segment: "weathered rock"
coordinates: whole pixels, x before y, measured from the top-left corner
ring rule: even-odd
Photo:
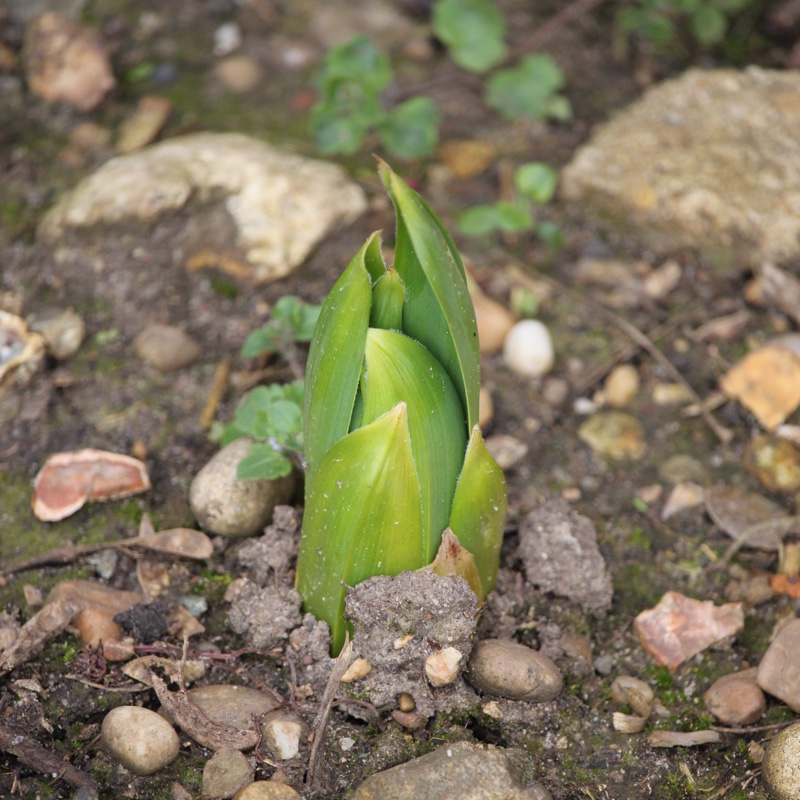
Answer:
[[[180,746],[180,740],[173,728],[165,719],[154,712],[140,707],[130,706],[120,706],[107,713],[101,728],[101,741],[112,757],[132,772],[139,775],[149,775],[165,767],[177,756]]]
[[[108,56],[97,32],[52,12],[41,15],[31,22],[26,31],[24,58],[28,85],[33,93],[48,101],[61,101],[69,103],[80,111],[88,111],[96,107],[115,84]]]
[[[782,626],[769,646],[759,665],[757,675],[757,683],[763,690],[784,702],[796,713],[800,713],[800,618],[795,618]]]
[[[275,710],[279,705],[279,701],[270,694],[253,688],[238,685],[220,684],[213,684],[189,690],[188,695],[191,700],[209,720],[220,725],[228,725],[241,730],[251,730],[253,726],[253,718]],[[170,717],[162,707],[159,713],[166,718]]]
[[[463,659],[463,654],[457,649],[453,647],[448,647],[431,654],[425,659],[424,666],[426,675],[432,686],[437,687],[445,686],[455,681],[458,675],[460,665]]]
[[[289,631],[299,625],[303,619],[300,610],[302,600],[299,594],[294,588],[274,585],[261,588],[248,581],[236,595],[228,615],[228,625],[234,632],[245,635],[249,643],[254,647],[261,649],[269,649],[284,643]]]
[[[263,741],[267,748],[276,759],[283,760],[293,759],[299,754],[301,743],[301,737],[306,737],[309,731],[307,724],[295,714],[284,710],[277,710],[264,716],[262,720]]]
[[[47,309],[28,318],[28,322],[30,330],[41,334],[45,341],[48,353],[58,360],[63,360],[73,355],[79,348],[83,341],[85,334],[85,322],[72,308],[66,309]]]
[[[142,330],[134,340],[134,348],[138,357],[157,368],[160,372],[168,372],[178,370],[190,365],[199,359],[202,351],[199,344],[180,328],[159,324],[151,324]]]
[[[233,537],[251,535],[261,530],[270,522],[275,506],[286,503],[291,496],[294,485],[293,474],[273,480],[240,480],[236,473],[238,465],[252,443],[251,439],[243,438],[230,443],[212,458],[198,473],[193,480],[190,488],[189,501],[193,512],[202,527],[218,535]]]
[[[549,658],[526,646],[508,640],[488,639],[477,643],[473,649],[466,673],[466,679],[474,688],[486,693],[514,700],[524,700],[534,703],[548,702],[558,697],[563,686],[563,679],[559,670]]]
[[[580,149],[561,175],[561,192],[566,201],[586,203],[612,219],[623,220],[627,231],[633,226],[655,251],[662,252],[686,245],[743,265],[759,265],[765,261],[787,261],[800,255],[800,159],[796,146],[796,131],[800,122],[800,108],[796,101],[800,88],[800,74],[751,68],[744,71],[694,69],[650,89],[638,102],[597,129],[589,143]]]
[[[11,383],[23,389],[42,365],[45,352],[45,339],[38,333],[29,331],[25,322],[15,314],[0,310],[0,384]]]
[[[223,748],[215,753],[206,763],[203,772],[201,796],[204,800],[224,800],[232,797],[239,791],[253,782],[254,769],[246,757],[238,750],[231,748]]]
[[[749,725],[757,721],[766,712],[766,701],[763,693],[756,682],[756,667],[725,675],[718,679],[703,695],[703,701],[710,712],[721,722],[726,725]]]
[[[630,706],[635,713],[646,719],[650,715],[651,705],[655,697],[653,689],[645,682],[632,676],[620,675],[612,682],[611,691],[612,699],[621,705]]]
[[[619,460],[639,460],[644,456],[647,446],[644,429],[638,419],[628,413],[616,410],[596,412],[578,428],[578,438],[590,446],[597,454]]]
[[[528,452],[528,445],[516,438],[507,434],[499,434],[493,436],[487,437],[485,441],[486,446],[490,453],[502,470],[506,470],[510,469],[524,458]]]
[[[800,773],[800,723],[796,723],[781,731],[769,742],[762,764],[762,779],[771,796],[775,800],[800,800],[800,781],[797,777]]]
[[[800,489],[800,451],[791,442],[770,434],[764,434],[751,439],[748,443],[744,456],[744,463],[747,469],[756,476],[767,489],[774,492],[794,492]]]
[[[426,755],[369,777],[355,791],[351,800],[420,800],[425,797],[440,800],[533,800],[542,795],[533,793],[518,783],[513,774],[505,751],[462,742],[445,745]]]
[[[402,573],[394,577],[381,576],[368,579],[349,591],[346,598],[346,614],[354,625],[354,655],[369,660],[372,670],[353,685],[353,692],[362,698],[366,692],[375,706],[393,704],[398,693],[407,692],[416,699],[418,713],[430,717],[438,707],[464,707],[475,702],[475,695],[460,678],[434,689],[425,681],[425,661],[431,655],[447,648],[452,648],[462,654],[465,663],[471,651],[478,604],[476,596],[462,578],[440,576],[427,571]]]
[[[629,405],[635,397],[639,390],[640,382],[638,371],[630,364],[622,364],[613,369],[606,379],[604,385],[604,390],[606,401],[609,405],[615,408],[623,408]]]
[[[595,529],[590,520],[574,511],[565,501],[558,499],[546,502],[526,516],[520,525],[519,555],[522,560],[528,582],[537,586],[543,591],[569,598],[589,611],[604,612],[610,607],[613,591],[611,578],[597,544]]]
[[[274,781],[257,781],[244,788],[234,796],[234,800],[302,800],[301,796],[291,787],[285,784]]]
[[[59,200],[42,221],[39,234],[51,242],[59,239],[67,228],[82,228],[136,218],[148,222],[184,206],[192,196],[222,193],[226,198],[226,207],[237,227],[238,243],[254,267],[253,278],[260,282],[283,277],[306,258],[314,246],[335,226],[350,223],[367,208],[363,191],[347,179],[340,167],[299,157],[238,133],[201,133],[174,138],[137,152],[112,159]]]

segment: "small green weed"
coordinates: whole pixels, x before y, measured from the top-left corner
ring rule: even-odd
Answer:
[[[536,161],[522,166],[516,170],[514,177],[516,196],[513,201],[502,200],[493,204],[479,205],[464,212],[459,221],[459,232],[469,236],[480,236],[499,231],[509,233],[532,231],[549,246],[558,247],[561,242],[561,232],[553,223],[543,220],[537,220],[535,211],[537,207],[547,204],[554,196],[558,181],[558,172],[548,165]]]

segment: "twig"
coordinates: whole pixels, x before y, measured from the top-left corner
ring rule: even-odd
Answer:
[[[136,693],[149,691],[151,688],[144,684],[138,684],[131,686],[107,686],[81,677],[77,675],[67,674],[65,678],[102,691],[126,693]]]
[[[353,644],[346,631],[344,645],[335,663],[324,692],[319,711],[314,722],[314,735],[305,782],[305,789],[309,792],[313,791],[318,765],[322,752],[321,748],[323,742],[332,705],[342,677],[348,668],[352,654]]]
[[[230,360],[226,358],[221,361],[216,368],[213,379],[213,384],[206,403],[200,417],[200,425],[202,429],[206,430],[210,428],[215,416],[220,403],[227,387],[230,374]]]
[[[752,537],[767,533],[772,533],[781,536],[791,532],[800,526],[800,516],[788,516],[755,524],[741,532],[734,540],[719,561],[709,568],[718,569],[727,565],[733,557],[748,541]]]
[[[21,762],[41,774],[49,775],[63,780],[76,788],[98,789],[98,785],[92,777],[71,765],[34,741],[20,727],[0,721],[0,750],[12,754]]]
[[[738,776],[728,783],[720,788],[707,798],[707,800],[714,800],[719,797],[723,797],[735,786],[740,783],[744,784],[761,773],[760,769],[755,770],[748,770],[743,776]]]
[[[536,29],[532,33],[517,44],[510,53],[510,58],[515,58],[537,50],[563,28],[606,0],[573,0]]]
[[[617,314],[589,298],[576,293],[556,279],[543,274],[537,276],[537,280],[543,280],[568,297],[578,303],[583,303],[620,330],[640,347],[644,349],[671,375],[674,380],[684,386],[694,401],[700,408],[700,413],[703,419],[722,444],[728,444],[733,436],[733,432],[719,424],[713,416],[703,405],[702,399],[674,365],[649,338],[635,326]],[[512,265],[505,270],[509,276],[524,286],[529,286],[534,281],[519,268]]]
[[[789,721],[757,726],[751,726],[738,728],[734,728],[718,726],[708,726],[713,730],[723,733],[746,735],[783,728],[788,726],[794,724],[796,720]]]

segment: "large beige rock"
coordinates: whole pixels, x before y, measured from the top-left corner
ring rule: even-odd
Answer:
[[[654,249],[663,251],[685,245],[724,262],[752,266],[768,260],[783,261],[800,256],[800,150],[797,145],[797,132],[800,127],[800,73],[749,68],[745,70],[690,70],[678,78],[653,87],[641,99],[597,129],[561,174],[561,192],[566,201],[583,203],[645,238]]]
[[[231,133],[199,133],[174,138],[134,153],[113,158],[63,196],[41,221],[40,233],[47,241],[57,241],[67,228],[81,228],[133,219],[149,222],[183,207],[193,197],[224,196],[226,208],[237,228],[238,245],[254,268],[252,277],[259,282],[281,278],[306,259],[313,247],[336,226],[354,221],[366,208],[365,193],[336,165],[300,157],[244,135]]]

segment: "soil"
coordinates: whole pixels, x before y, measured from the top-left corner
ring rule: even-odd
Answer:
[[[36,237],[37,222],[58,196],[111,154],[103,147],[76,161],[64,152],[71,129],[88,119],[114,131],[142,94],[167,95],[176,105],[163,137],[198,129],[245,132],[314,157],[306,113],[312,67],[290,68],[277,55],[290,44],[318,56],[324,51],[311,23],[326,4],[322,0],[176,1],[167,6],[123,0],[89,0],[81,19],[99,29],[112,49],[118,88],[98,110],[86,114],[38,99],[26,90],[21,66],[0,74],[0,291],[20,297],[24,315],[50,307],[73,308],[87,323],[87,339],[77,354],[61,364],[51,361],[28,387],[0,399],[0,564],[4,567],[64,544],[101,543],[135,535],[143,512],[151,514],[157,530],[194,524],[187,500],[189,481],[217,449],[199,423],[219,362],[232,359],[232,378],[217,418],[226,422],[260,365],[237,355],[248,332],[264,321],[270,305],[288,293],[318,303],[369,233],[380,228],[390,243],[394,221],[368,156],[376,141],[341,162],[370,195],[370,211],[357,223],[330,236],[303,266],[287,278],[261,287],[213,270],[187,271],[182,266],[188,252],[230,240],[231,221],[212,206],[197,203],[150,226],[119,225],[44,246]],[[661,482],[659,467],[670,455],[690,455],[715,479],[758,490],[758,482],[742,468],[742,454],[755,422],[730,403],[717,411],[719,419],[736,433],[731,444],[722,444],[702,419],[652,402],[652,386],[671,379],[645,352],[629,351],[644,384],[630,411],[646,426],[647,454],[637,463],[604,459],[578,440],[574,398],[592,395],[628,341],[581,300],[605,297],[573,280],[576,261],[584,255],[649,259],[631,232],[599,228],[590,218],[556,202],[545,213],[562,229],[565,246],[555,253],[525,234],[460,242],[485,292],[507,305],[518,282],[509,266],[555,278],[573,293],[551,288],[538,313],[552,331],[558,357],[554,377],[566,380],[569,392],[558,405],[547,401],[546,385],[515,376],[493,355],[483,361],[483,383],[492,391],[496,413],[488,433],[510,434],[528,445],[528,455],[508,472],[509,512],[502,575],[488,618],[519,642],[548,651],[565,674],[565,689],[560,699],[522,723],[493,721],[478,709],[439,714],[412,735],[392,721],[386,709],[364,722],[334,706],[324,755],[335,777],[319,797],[343,797],[367,775],[456,740],[477,740],[527,751],[527,778],[540,780],[557,800],[584,798],[765,797],[746,745],[772,735],[769,728],[723,734],[722,744],[675,751],[650,749],[645,734],[630,736],[611,730],[610,679],[624,672],[647,680],[671,714],[648,727],[696,731],[714,724],[700,698],[715,677],[759,662],[776,619],[796,612],[796,602],[781,596],[747,609],[745,631],[735,641],[697,656],[674,673],[653,664],[631,632],[632,619],[671,589],[724,603],[731,583],[774,567],[772,555],[743,550],[730,570],[709,571],[710,559],[729,543],[698,509],[665,522],[634,497],[641,488]],[[556,29],[542,45],[564,68],[574,119],[561,124],[507,123],[482,105],[480,81],[461,72],[426,35],[425,2],[396,4],[423,54],[390,42],[399,84],[403,90],[422,84],[443,110],[442,137],[490,140],[500,154],[492,168],[472,179],[445,182],[437,159],[394,166],[417,184],[451,230],[462,208],[497,199],[512,166],[536,159],[561,167],[594,126],[639,95],[648,81],[674,74],[691,63],[780,65],[784,47],[759,30],[712,53],[697,53],[688,40],[663,54],[641,43],[620,58],[613,6],[601,4]],[[115,685],[120,670],[64,632],[37,657],[0,681],[2,719],[99,782],[102,797],[167,798],[176,780],[197,797],[208,751],[185,738],[178,760],[154,776],[139,778],[120,772],[98,745],[99,725],[108,709],[131,702],[131,696],[89,684]],[[725,368],[743,354],[747,336],[763,341],[785,328],[785,320],[755,309],[744,333],[713,348],[689,344],[684,333],[713,317],[742,308],[746,274],[718,270],[691,252],[674,252],[684,271],[681,283],[665,304],[638,305],[619,312],[644,333],[661,327],[653,339],[702,397],[713,390]],[[540,502],[564,494],[593,524],[615,588],[610,614],[592,615],[565,599],[522,583],[517,531],[521,519]],[[143,497],[88,506],[61,523],[39,523],[30,512],[31,481],[48,454],[86,447],[145,453],[154,489]],[[235,543],[219,541],[216,555],[204,567],[184,566],[174,574],[176,590],[205,596],[208,603],[203,641],[233,656],[210,667],[204,680],[270,687],[292,705],[292,667],[280,651],[240,653],[245,642],[225,625],[224,589],[238,574]],[[166,377],[133,356],[132,340],[150,322],[182,325],[202,346],[203,362]],[[243,96],[227,92],[214,75],[213,33],[235,18],[246,35],[243,49],[266,67],[261,84]],[[61,579],[96,577],[88,562],[15,575],[0,586],[1,608],[23,621],[32,615],[22,587],[32,583],[45,593]],[[68,784],[0,752],[0,796],[72,797]],[[537,32],[564,4],[502,0],[514,44]],[[109,583],[119,588],[136,589],[136,563],[123,554]],[[19,51],[23,27],[0,14],[0,39],[13,52]],[[772,700],[760,726],[793,720],[790,710]],[[278,357],[269,364],[269,380],[291,380],[291,370]],[[179,641],[166,638],[161,654],[179,656]],[[260,759],[256,775],[268,779],[276,765]],[[610,659],[611,676],[593,669],[599,655]],[[153,692],[141,692],[135,701],[157,708]],[[345,758],[337,743],[344,736],[356,742]],[[31,692],[20,679],[38,680],[42,692]],[[498,635],[484,619],[479,635]],[[576,645],[590,643],[591,659]],[[792,498],[774,497],[788,509]]]

